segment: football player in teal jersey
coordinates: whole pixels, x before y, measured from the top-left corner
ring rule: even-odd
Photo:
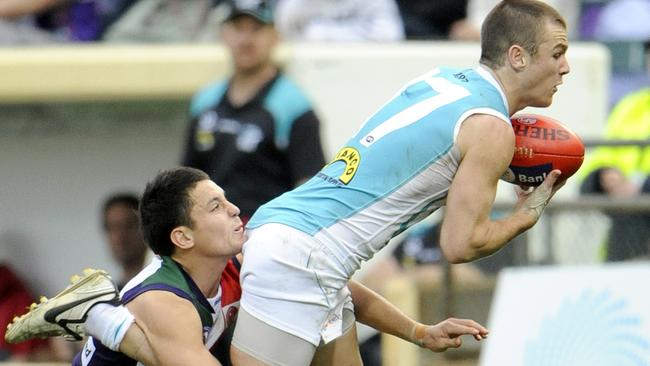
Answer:
[[[560,170],[553,170],[539,187],[531,191],[520,190],[513,214],[494,221],[490,215],[500,177],[505,173],[513,157],[515,137],[509,117],[526,107],[547,107],[570,68],[565,55],[568,47],[567,27],[564,18],[546,3],[534,0],[504,0],[495,6],[482,25],[480,64],[473,68],[439,67],[409,82],[371,116],[345,144],[332,161],[307,182],[260,207],[247,224],[248,238],[243,250],[244,259],[240,277],[243,292],[231,352],[237,365],[281,364],[286,365],[307,365],[326,346],[356,342],[344,317],[354,291],[346,285],[354,273],[392,238],[445,205],[440,242],[442,253],[452,263],[469,262],[496,252],[517,235],[532,227],[553,195],[562,185]],[[294,352],[287,354],[275,350],[290,343]],[[339,363],[355,358],[355,354],[340,354]],[[283,292],[272,290],[275,283],[282,283]],[[266,334],[263,343],[255,334]],[[305,356],[296,360],[296,352]]]

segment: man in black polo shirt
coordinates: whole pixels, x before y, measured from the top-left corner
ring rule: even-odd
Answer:
[[[272,52],[280,39],[273,23],[271,8],[265,1],[242,1],[239,5],[236,0],[231,12],[224,22],[220,33],[223,43],[232,56],[233,72],[230,78],[207,86],[196,94],[191,105],[191,120],[182,164],[203,170],[229,194],[229,199],[239,204],[242,219],[246,220],[262,204],[299,184],[317,172],[325,164],[319,133],[319,121],[312,109],[310,102],[295,84],[287,78],[271,59]]]

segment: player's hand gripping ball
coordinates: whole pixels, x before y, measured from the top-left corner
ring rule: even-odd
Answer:
[[[574,174],[583,163],[585,147],[579,137],[571,130],[558,121],[546,116],[534,114],[519,114],[511,118],[512,126],[516,137],[514,154],[510,166],[501,179],[514,184],[525,186],[537,186],[542,183],[550,171],[557,169],[561,170],[562,174],[558,180],[565,180]]]

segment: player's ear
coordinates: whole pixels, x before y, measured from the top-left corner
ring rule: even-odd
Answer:
[[[186,226],[179,226],[174,228],[170,234],[170,240],[178,247],[182,249],[188,249],[194,246],[193,233],[192,229]]]
[[[508,50],[507,57],[508,61],[513,68],[517,71],[521,71],[527,66],[529,61],[527,52],[519,45],[512,45]]]

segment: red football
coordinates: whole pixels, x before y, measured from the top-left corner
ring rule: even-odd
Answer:
[[[514,154],[509,168],[501,179],[515,184],[527,186],[537,186],[542,183],[549,172],[555,169],[561,170],[562,174],[559,179],[564,180],[573,175],[580,167],[584,158],[584,145],[578,136],[570,129],[558,121],[549,117],[535,114],[519,114],[511,118],[512,125],[516,137]]]

